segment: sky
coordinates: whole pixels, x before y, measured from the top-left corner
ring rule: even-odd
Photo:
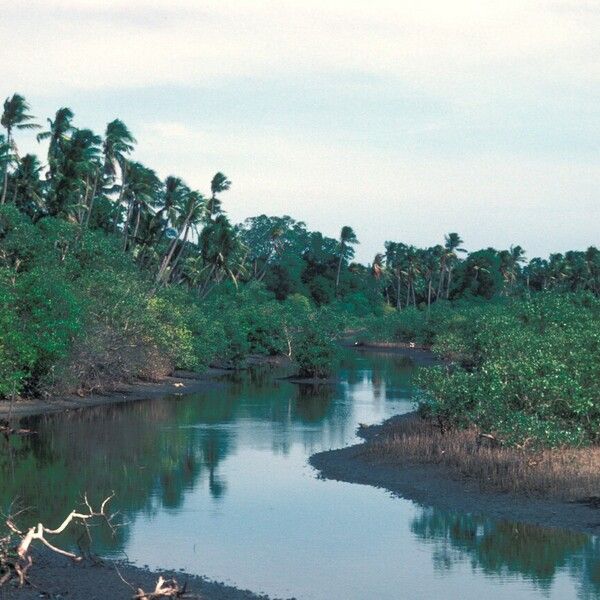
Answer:
[[[387,239],[426,246],[442,242],[446,232],[459,232],[468,250],[522,244],[530,257],[600,244],[600,0],[407,1],[397,0],[0,0],[0,95],[24,94],[41,123],[63,105],[74,109],[75,124],[102,132],[108,120],[122,118],[139,141],[134,157],[164,176],[179,175],[191,186],[207,193],[213,173],[223,170],[234,183],[222,200],[234,223],[256,214],[289,215],[336,238],[342,225],[351,225],[359,237],[358,259],[368,263]],[[29,135],[18,136],[19,151],[43,151]]]

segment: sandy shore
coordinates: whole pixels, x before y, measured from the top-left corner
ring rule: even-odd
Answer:
[[[402,497],[426,505],[449,510],[480,514],[502,520],[519,521],[542,526],[562,528],[600,535],[600,509],[592,504],[524,497],[513,494],[482,491],[477,481],[451,476],[444,467],[437,465],[400,465],[383,461],[365,453],[367,446],[382,431],[382,425],[361,428],[360,434],[366,441],[362,444],[316,454],[310,458],[310,464],[320,471],[323,477],[340,481],[369,485],[386,489]]]
[[[22,588],[6,585],[0,588],[0,600],[36,600],[40,598],[50,598],[54,600],[131,600],[135,591],[123,581],[121,577],[136,589],[140,587],[147,592],[153,590],[160,574],[166,578],[175,578],[181,586],[187,582],[187,598],[200,600],[268,600],[267,596],[236,588],[217,582],[213,582],[201,577],[191,576],[181,572],[175,573],[167,571],[154,572],[124,563],[112,563],[108,561],[102,564],[84,563],[80,564],[56,555],[44,553],[36,555],[34,565],[30,571],[31,584]],[[117,574],[116,566],[121,576]]]

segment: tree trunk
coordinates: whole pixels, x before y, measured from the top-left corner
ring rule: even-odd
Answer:
[[[126,219],[123,230],[123,248],[124,252],[127,248],[129,224],[133,210],[134,204],[135,204],[133,200],[128,203],[128,208],[127,212]]]
[[[185,231],[187,229],[189,221],[192,215],[194,207],[192,207],[187,214],[181,230],[172,242],[167,253],[164,258],[159,269],[156,279],[156,284],[159,285],[163,278],[165,272],[169,265],[176,247],[181,231]]]
[[[138,205],[137,209],[136,222],[132,238],[134,246],[136,243],[138,233],[141,217],[142,209],[141,205]]]
[[[401,289],[401,282],[400,277],[397,277],[397,284],[396,295],[397,293],[396,302],[396,306],[397,310],[401,310],[401,301],[400,297]]]
[[[85,221],[84,227],[86,230],[89,226],[90,217],[93,210],[99,175],[97,170],[96,172],[92,192],[90,199],[87,213]]]
[[[116,233],[118,228],[119,209],[122,203],[126,186],[126,167],[125,164],[122,168],[121,185],[121,189],[120,189],[116,207],[116,212],[113,224],[113,233]]]
[[[17,196],[18,190],[18,186],[19,182],[17,177],[15,177],[14,180],[14,184],[13,197],[12,201],[13,205],[16,205]]]
[[[185,249],[185,243],[186,243],[189,231],[189,223],[185,228],[180,250],[173,261],[172,266],[172,271],[174,271]]]
[[[341,244],[340,251],[340,256],[339,258],[337,271],[336,278],[336,286],[335,284],[336,298],[338,294],[338,293],[340,277],[343,258],[344,252],[344,246],[345,245]]]
[[[0,206],[5,204],[8,185],[8,172],[9,162],[8,157],[4,167],[3,189],[2,196],[0,202]],[[7,142],[8,152],[10,152],[11,144],[11,133],[10,129],[7,129]]]
[[[441,297],[442,293],[444,280],[445,266],[440,267],[440,278],[438,284],[438,288],[436,294],[436,299],[438,299]]]
[[[446,292],[446,299],[449,299],[450,286],[452,273],[452,268],[451,266],[448,270],[448,276]]]
[[[432,285],[432,281],[431,276],[428,281],[428,286],[427,307],[427,313],[429,317],[431,305]]]

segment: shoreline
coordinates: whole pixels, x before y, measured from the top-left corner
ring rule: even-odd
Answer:
[[[11,408],[11,402],[4,399],[0,400],[0,419],[7,419],[9,415],[16,419],[107,405],[140,401],[170,395],[181,395],[194,393],[202,390],[211,385],[218,385],[218,377],[240,370],[258,366],[280,367],[291,364],[287,356],[274,356],[252,355],[247,357],[243,365],[236,369],[225,363],[216,363],[203,372],[176,370],[170,375],[155,381],[145,380],[115,383],[113,388],[102,392],[94,392],[83,395],[72,393],[44,398],[27,397],[16,400]],[[407,343],[372,342],[374,343],[343,344],[344,347],[360,350],[373,351],[381,350],[387,353],[397,353],[408,357],[419,365],[433,364],[438,361],[427,346],[412,346]],[[304,378],[292,375],[275,378],[292,384],[329,385],[338,383],[337,378]]]
[[[71,411],[106,405],[134,402],[163,397],[167,395],[187,395],[203,390],[210,386],[217,386],[219,377],[234,372],[234,369],[220,365],[215,365],[202,372],[176,370],[170,375],[155,381],[139,380],[128,383],[116,383],[113,389],[107,389],[104,393],[94,392],[81,396],[73,393],[47,398],[23,398],[15,401],[12,410],[12,418],[32,417],[47,414]],[[278,357],[253,355],[248,357],[242,369],[257,366],[280,366],[286,363],[286,357]],[[0,419],[6,419],[10,412],[10,400],[0,400]]]
[[[155,570],[139,567],[125,561],[100,560],[96,563],[88,560],[81,563],[76,563],[69,559],[37,548],[34,554],[34,563],[29,572],[29,579],[33,585],[26,585],[20,588],[10,584],[0,587],[0,600],[36,600],[42,597],[57,598],[70,598],[74,600],[130,600],[140,586],[146,592],[153,591],[160,575],[167,579],[175,578],[181,587],[187,583],[187,598],[201,600],[278,600],[261,593],[256,593],[204,577],[187,574],[183,571]]]
[[[366,452],[372,443],[390,422],[411,418],[413,413],[390,418],[381,424],[363,427],[359,430],[359,436],[363,438],[363,442],[349,447],[317,453],[309,457],[309,464],[315,468],[323,478],[383,488],[396,496],[428,506],[448,510],[479,514],[499,520],[517,521],[544,527],[567,529],[594,535],[600,535],[600,509],[594,508],[593,503],[522,496],[515,493],[483,490],[475,479],[452,474],[447,467],[436,464],[405,464],[376,458]]]
[[[206,372],[197,374],[177,372],[158,381],[141,381],[120,384],[112,390],[105,393],[93,393],[83,396],[72,394],[51,398],[47,400],[39,398],[20,399],[14,403],[11,415],[15,418],[30,417],[45,414],[64,412],[72,410],[79,410],[98,406],[131,402],[155,398],[167,395],[177,395],[190,394],[203,389],[211,385],[217,385],[215,378],[226,371],[214,369]],[[10,402],[6,400],[0,400],[0,418],[8,418],[10,411]]]

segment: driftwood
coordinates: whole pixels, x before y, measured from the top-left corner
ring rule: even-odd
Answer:
[[[175,579],[166,580],[160,575],[155,588],[153,592],[146,592],[142,589],[138,587],[137,593],[132,598],[132,600],[157,600],[167,598],[193,598],[193,596],[187,595],[186,589],[187,583],[181,588]]]
[[[109,501],[115,496],[112,494],[102,502],[99,511],[93,510],[86,496],[84,496],[84,501],[87,512],[72,511],[57,528],[53,529],[47,527],[41,523],[24,531],[20,530],[15,523],[15,515],[7,517],[5,522],[9,532],[4,538],[0,538],[0,587],[12,579],[17,578],[20,586],[27,582],[27,574],[33,563],[33,559],[31,555],[31,549],[33,542],[38,541],[55,553],[69,558],[76,562],[82,561],[83,557],[53,545],[46,537],[61,534],[74,521],[84,525],[87,530],[90,520],[100,517],[114,530],[112,522],[115,515],[107,515],[105,511]]]

